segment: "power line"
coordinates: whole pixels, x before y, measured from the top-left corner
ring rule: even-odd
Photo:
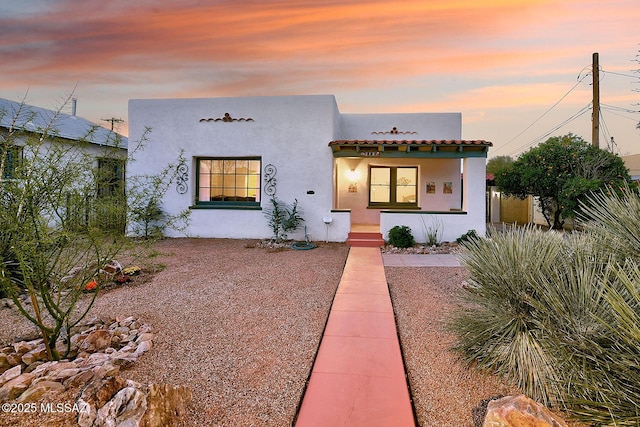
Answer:
[[[613,137],[611,135],[604,119],[604,117],[601,109],[599,113],[600,119],[600,121],[602,125],[602,135],[605,139],[607,142],[607,147],[609,151],[613,152],[613,146],[610,146],[609,140],[613,141]]]
[[[629,117],[615,112],[615,109],[613,109],[605,107],[604,109],[606,109],[609,113],[625,119],[633,121],[637,123],[638,122],[638,118]]]
[[[577,112],[559,124],[555,126],[550,130],[539,136],[531,140],[526,144],[519,148],[526,148],[531,146],[537,142],[545,139],[555,132],[584,114],[590,110],[591,106],[591,102],[587,104]],[[519,150],[518,149],[511,151],[508,155],[514,154]]]
[[[616,75],[631,78],[636,79],[640,79],[640,76],[636,75],[636,76],[620,73],[608,71],[602,69],[599,71],[602,71],[604,73]]]
[[[524,134],[527,131],[547,114],[568,96],[586,77],[590,75],[590,73],[586,73],[582,78],[579,78],[575,85],[570,89],[555,103],[549,108],[541,115],[522,131],[502,146],[497,148],[494,152],[500,150],[508,145]],[[582,73],[582,69],[580,73]]]
[[[639,113],[640,113],[640,110],[633,110],[621,107],[614,106],[606,104],[602,104],[600,105],[606,107],[609,109],[619,111],[636,114]]]

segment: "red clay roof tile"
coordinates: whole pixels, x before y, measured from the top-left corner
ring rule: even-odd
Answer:
[[[491,141],[479,140],[336,140],[329,142],[329,146],[344,145],[359,146],[374,145],[439,145],[462,146],[468,146],[472,145],[481,146],[492,146]]]

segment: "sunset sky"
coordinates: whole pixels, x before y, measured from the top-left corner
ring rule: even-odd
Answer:
[[[113,117],[127,120],[128,99],[153,98],[315,94],[334,94],[342,113],[427,112],[463,112],[463,139],[486,139],[495,143],[489,156],[516,155],[552,135],[575,133],[591,141],[591,53],[600,52],[602,122],[601,149],[614,136],[619,154],[640,153],[640,130],[635,128],[640,119],[640,76],[637,72],[640,46],[640,3],[636,0],[492,0],[391,1],[373,0],[135,0],[0,0],[0,98],[19,100],[54,110],[71,91],[78,100],[77,115],[109,127],[100,119]],[[576,120],[554,130],[576,114]],[[129,133],[126,121],[119,130]]]

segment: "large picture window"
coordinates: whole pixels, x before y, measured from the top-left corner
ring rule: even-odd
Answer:
[[[417,207],[417,167],[393,167],[371,166],[369,173],[369,207],[375,207],[406,208]]]
[[[261,159],[256,157],[249,157],[245,158],[196,158],[196,185],[197,189],[196,200],[196,205],[227,206],[259,206],[261,189]]]

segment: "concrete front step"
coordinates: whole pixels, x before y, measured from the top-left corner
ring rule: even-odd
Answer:
[[[384,246],[384,241],[381,233],[371,232],[350,232],[348,235],[347,244],[352,247],[379,247]]]

